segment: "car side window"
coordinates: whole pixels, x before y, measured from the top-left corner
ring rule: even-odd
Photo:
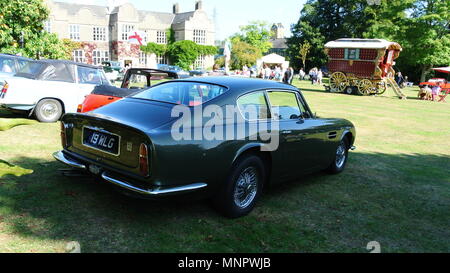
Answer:
[[[302,112],[299,105],[297,96],[294,92],[280,91],[268,91],[268,95],[271,105],[273,114],[275,119],[282,120],[293,120],[298,119],[302,116]]]
[[[242,96],[237,100],[238,107],[243,116],[247,120],[253,120],[270,119],[270,113],[268,103],[265,94],[262,90],[261,92],[256,92]]]
[[[100,70],[92,68],[80,66],[77,66],[78,76],[78,82],[81,84],[88,84],[101,85],[102,83],[101,75],[100,74]]]

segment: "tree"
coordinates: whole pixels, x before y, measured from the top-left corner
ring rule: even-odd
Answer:
[[[306,42],[302,45],[300,45],[299,57],[301,58],[303,64],[303,68],[306,69],[306,60],[311,48],[311,45],[307,42]]]
[[[308,0],[302,9],[298,23],[292,26],[292,37],[288,39],[288,52],[292,63],[297,69],[303,62],[298,54],[301,45],[308,41],[311,45],[311,51],[307,62],[312,66],[321,66],[327,64],[327,57],[324,53],[324,44],[329,41],[335,40],[339,38],[380,38],[400,43],[404,49],[397,62],[397,68],[415,80],[424,80],[430,69],[434,66],[447,66],[450,62],[450,1],[446,0],[381,0],[373,5],[373,1],[359,0]]]
[[[257,60],[263,56],[262,52],[259,48],[248,43],[244,41],[241,41],[235,38],[232,43],[231,65],[232,69],[241,69],[244,65],[249,67],[255,65]]]
[[[38,57],[45,58],[66,58],[65,49],[63,44],[55,34],[51,34],[43,31],[44,21],[48,18],[49,12],[42,0],[17,0],[13,1],[0,1],[0,49],[2,52],[15,54],[20,53],[25,56],[34,58]]]
[[[367,0],[308,0],[301,12],[299,20],[292,28],[292,37],[288,39],[288,54],[294,66],[298,69],[301,63],[298,53],[300,49],[300,45],[308,41],[311,45],[311,52],[309,61],[310,65],[319,67],[325,65],[327,61],[327,57],[324,52],[324,45],[326,42],[346,37],[351,38],[360,38],[369,26],[368,21],[371,15],[365,12],[368,5]]]
[[[403,46],[403,51],[397,62],[399,69],[416,79],[420,79],[420,81],[425,81],[427,75],[433,66],[447,66],[450,62],[450,2],[446,0],[396,0],[388,2],[384,1],[378,6],[371,7],[368,11],[372,13],[374,18],[365,36],[372,38],[383,38],[399,42]]]
[[[270,50],[274,46],[270,42],[272,35],[272,30],[271,32],[270,27],[267,22],[261,21],[252,21],[248,25],[240,27],[240,33],[235,34],[231,37],[231,41],[237,42],[241,41],[246,43],[252,46],[257,48],[264,54]]]

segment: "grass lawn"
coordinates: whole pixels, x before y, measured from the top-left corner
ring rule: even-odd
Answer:
[[[351,153],[348,168],[341,175],[331,176],[322,173],[311,175],[273,189],[265,194],[258,206],[250,216],[235,220],[228,220],[216,214],[205,202],[183,203],[152,202],[131,199],[117,193],[105,183],[99,183],[87,178],[66,178],[57,172],[65,166],[54,161],[51,154],[60,149],[59,124],[31,124],[0,131],[0,162],[0,252],[62,252],[69,241],[79,241],[82,252],[367,252],[366,247],[369,241],[379,241],[382,252],[450,252],[450,104],[421,101],[414,98],[418,91],[416,87],[404,90],[411,99],[404,101],[397,99],[391,90],[379,97],[363,97],[327,93],[320,87],[297,81],[312,109],[321,117],[339,117],[351,120],[357,127],[357,150]],[[0,128],[17,121],[8,117],[0,120]]]

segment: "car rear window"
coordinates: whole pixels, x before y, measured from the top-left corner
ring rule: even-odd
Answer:
[[[151,100],[164,102],[189,106],[197,106],[205,103],[223,94],[229,90],[227,88],[211,84],[192,82],[171,82],[169,83],[161,84],[149,89],[143,91],[131,97],[135,98]]]
[[[13,58],[3,57],[5,56],[0,56],[0,72],[7,73],[14,73],[16,72],[15,63]]]

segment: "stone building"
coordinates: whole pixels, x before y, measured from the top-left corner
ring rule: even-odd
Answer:
[[[274,24],[271,29],[273,34],[272,38],[270,40],[273,46],[273,48],[269,50],[269,54],[274,53],[285,57],[286,55],[286,51],[288,48],[287,44],[287,40],[285,37],[285,30],[284,26],[280,23],[276,24]]]
[[[120,61],[122,65],[130,64],[134,67],[154,67],[158,64],[166,64],[169,60],[164,56],[148,55],[140,51],[139,45],[130,43],[129,38],[130,33],[137,32],[142,33],[142,41],[147,42],[152,42],[160,44],[167,44],[167,30],[172,29],[176,41],[183,40],[190,40],[203,45],[215,45],[215,28],[214,24],[202,7],[202,1],[197,1],[194,10],[189,12],[181,12],[178,4],[173,4],[173,11],[169,13],[138,10],[130,3],[117,6],[105,6],[85,5],[44,0],[50,10],[49,20],[45,24],[45,28],[48,32],[55,33],[62,39],[67,38],[81,43],[81,48],[73,51],[73,60],[90,64],[99,65],[104,61]],[[214,66],[214,56],[200,56],[194,65],[196,67],[208,68]]]

